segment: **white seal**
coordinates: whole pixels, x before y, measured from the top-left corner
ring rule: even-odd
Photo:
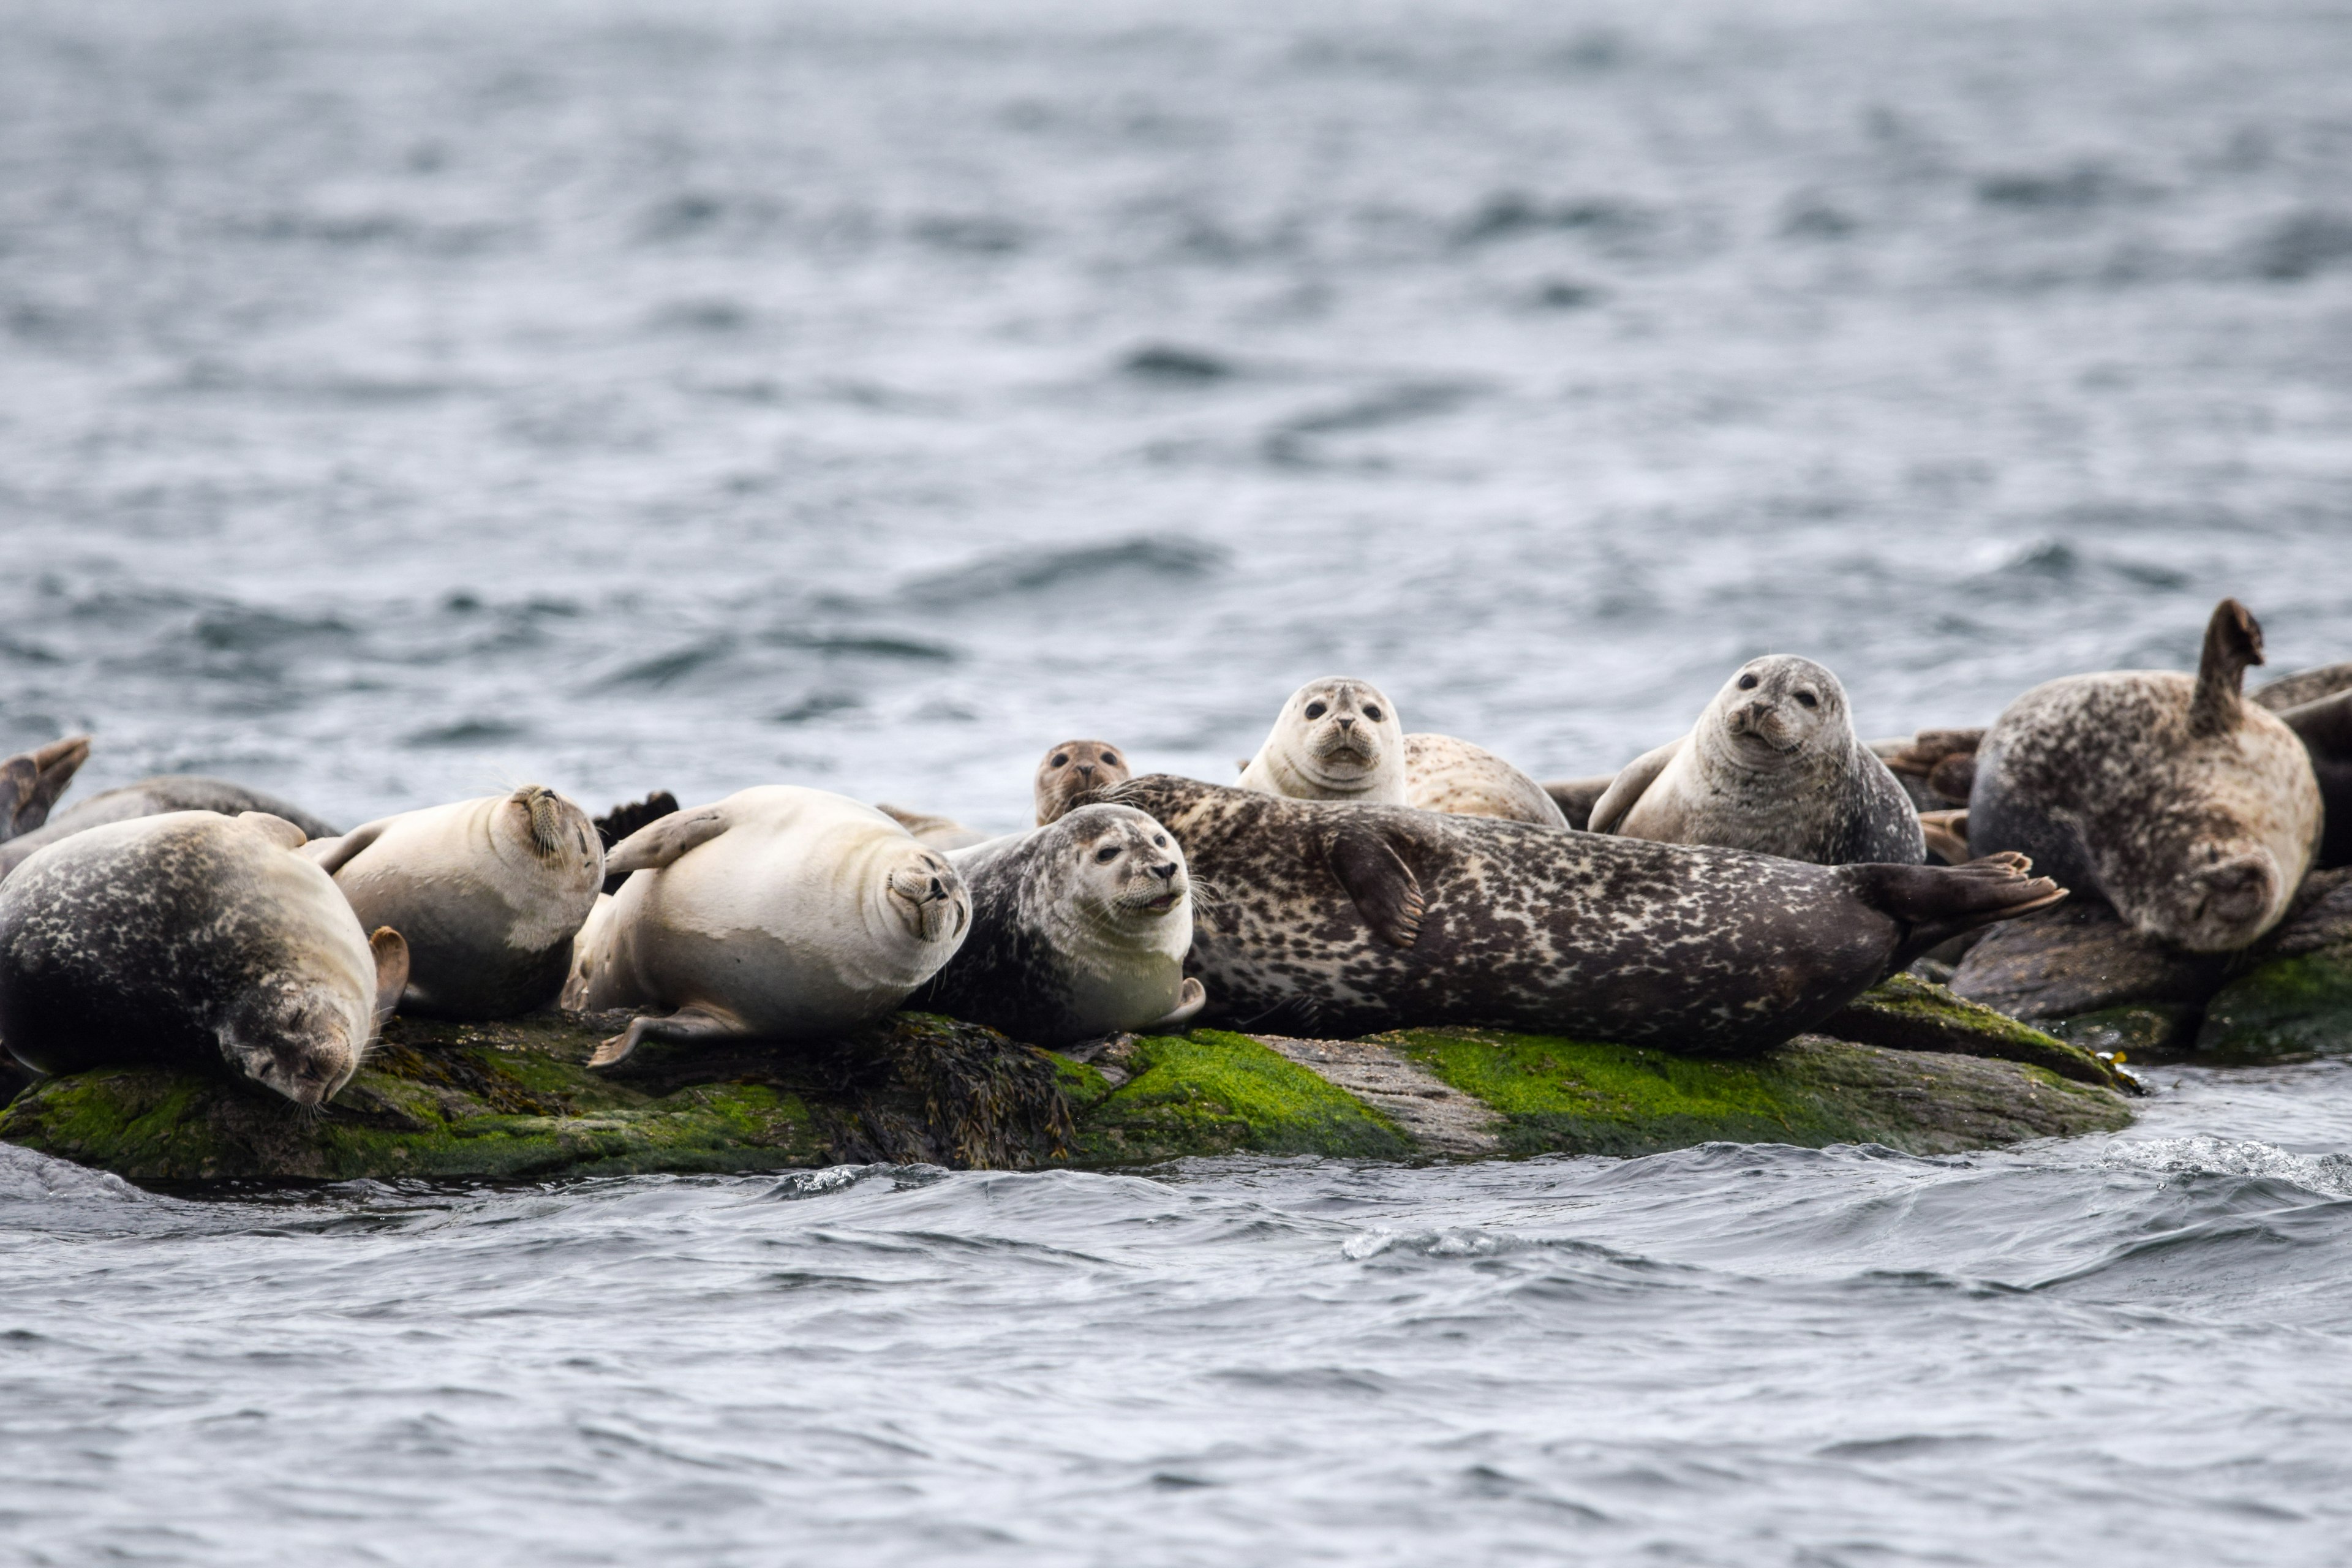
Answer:
[[[1291,798],[1402,805],[1407,804],[1407,776],[1403,733],[1393,705],[1370,683],[1345,678],[1326,678],[1303,685],[1286,701],[1265,742],[1241,773],[1239,788]]]
[[[408,942],[411,967],[401,1009],[424,1016],[475,1020],[517,1016],[556,1000],[569,969],[574,936],[593,907],[604,876],[603,849],[585,810],[550,789],[530,784],[504,795],[478,798],[399,814],[310,845],[304,852],[332,876],[363,924],[398,929]]]
[[[682,1043],[816,1038],[880,1018],[946,963],[968,931],[971,904],[962,880],[940,853],[922,846],[884,813],[846,797],[805,787],[766,786],[662,817],[613,847],[605,864],[628,878],[604,913],[590,921],[575,961],[577,1005],[591,1011],[627,1006],[669,1010],[667,1016],[640,1016],[594,1054],[591,1066],[616,1064],[647,1038]]]

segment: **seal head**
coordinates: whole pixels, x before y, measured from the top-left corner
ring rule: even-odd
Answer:
[[[1093,800],[1104,790],[1126,781],[1132,775],[1120,750],[1108,742],[1092,740],[1074,740],[1062,742],[1049,750],[1038,767],[1034,784],[1036,826],[1052,824],[1077,805]]]
[[[1241,788],[1290,798],[1404,805],[1407,802],[1408,782],[1403,734],[1394,706],[1378,688],[1359,679],[1333,677],[1309,682],[1290,695],[1258,753],[1245,766],[1238,783]]]

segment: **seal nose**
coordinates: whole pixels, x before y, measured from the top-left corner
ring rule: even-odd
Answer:
[[[1090,779],[1096,771],[1096,765],[1088,763],[1078,765],[1076,770],[1083,778]]]
[[[940,879],[935,877],[929,879],[929,885],[930,896],[935,899],[944,897],[944,888]]]
[[[1164,880],[1171,879],[1177,868],[1176,862],[1171,861],[1150,867],[1151,874]]]
[[[1355,721],[1354,717],[1341,717],[1335,721],[1343,732],[1351,731]]]
[[[1751,700],[1745,709],[1745,713],[1751,725],[1759,722],[1772,712],[1772,704],[1760,700]]]

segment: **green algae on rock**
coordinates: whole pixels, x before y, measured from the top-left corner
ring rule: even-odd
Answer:
[[[1819,1031],[1841,1040],[1901,1050],[1944,1052],[2018,1061],[2043,1068],[2071,1080],[2140,1093],[2140,1088],[2090,1051],[1955,994],[1948,988],[1906,973],[1896,973],[1867,992],[1824,1022]]]
[[[1974,1057],[1890,1050],[1807,1035],[1758,1057],[1734,1061],[1696,1059],[1660,1050],[1481,1030],[1412,1030],[1383,1037],[1444,1081],[1495,1107],[1507,1120],[1502,1140],[1508,1152],[1643,1154],[1713,1141],[1781,1142],[1817,1147],[1842,1142],[1873,1142],[1919,1154],[1954,1152],[2035,1138],[2117,1130],[2130,1122],[2131,1111],[2113,1091],[2068,1081],[2038,1066]]]
[[[1079,1148],[1079,1163],[1100,1165],[1159,1162],[1176,1157],[1237,1152],[1410,1157],[1420,1150],[1391,1120],[1311,1070],[1246,1035],[1202,1029],[1182,1037],[1145,1037],[1126,1047],[1113,1064],[1131,1075],[1086,1116]]]
[[[2196,1042],[2196,1059],[2228,1064],[2305,1059],[2317,1056],[2352,1056],[2352,947],[2334,947],[2266,963],[2224,985],[2210,1001]]]

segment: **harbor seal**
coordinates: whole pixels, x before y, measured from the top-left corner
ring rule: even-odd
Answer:
[[[1748,661],[1727,681],[1687,735],[1646,753],[1622,771],[1592,808],[1590,831],[1671,843],[1712,845],[1822,864],[1925,862],[1927,852],[1916,807],[1884,762],[1855,737],[1843,689],[1832,671],[1807,658],[1774,654]]]
[[[1094,804],[1070,810],[1047,826],[949,857],[971,890],[973,924],[968,940],[908,1005],[984,1024],[1024,1042],[1058,1047],[1122,1031],[1156,1032],[1179,1028],[1202,1010],[1206,996],[1202,983],[1182,973],[1193,931],[1190,881],[1181,852],[1160,824],[1130,806]]]
[[[1261,749],[1244,767],[1237,784],[1244,789],[1291,798],[1404,805],[1408,800],[1402,731],[1392,704],[1370,683],[1342,678],[1325,678],[1302,686],[1288,698]]]
[[[2303,740],[2323,800],[2323,835],[2314,868],[2330,869],[2352,864],[2352,689],[2279,711],[2279,718]]]
[[[970,828],[951,818],[885,803],[877,803],[875,807],[903,827],[919,843],[943,852],[967,847],[988,841],[992,836]]]
[[[2209,621],[2198,673],[2133,671],[2077,675],[2039,685],[2009,704],[1979,746],[1964,833],[1973,852],[2021,851],[2084,896],[2104,899],[2137,930],[2196,952],[2231,952],[2254,942],[2283,917],[2320,843],[2322,798],[2305,744],[2280,718],[2242,698],[2244,670],[2263,660],[2260,625],[2237,600],[2223,599]]]
[[[320,1106],[349,1080],[406,981],[406,944],[389,928],[369,935],[328,874],[295,852],[304,837],[293,824],[261,815],[175,811],[89,827],[38,852],[0,888],[0,1040],[25,1065],[51,1074],[138,1061],[191,1068],[222,1062],[302,1106]]]
[[[1119,749],[1108,742],[1090,740],[1064,741],[1047,751],[1036,773],[1033,787],[1036,826],[1043,826],[1055,821],[1076,806],[1095,799],[1102,790],[1127,781],[1132,774]]]
[[[225,780],[191,773],[156,776],[94,795],[48,817],[37,829],[0,843],[0,878],[5,878],[34,853],[63,838],[98,826],[149,816],[184,811],[206,811],[233,816],[249,812],[269,815],[296,825],[309,838],[332,837],[340,831],[309,812],[272,795]]]
[[[594,1053],[591,1067],[618,1064],[647,1038],[684,1044],[818,1037],[871,1021],[890,1012],[950,958],[969,930],[971,900],[950,862],[877,809],[828,792],[796,786],[763,786],[662,817],[613,847],[606,868],[630,875],[607,910],[590,922],[592,942],[577,955],[579,1005],[591,1011],[626,1006],[667,1009],[667,1016],[642,1015]]]
[[[28,752],[13,755],[0,763],[0,841],[11,840],[43,827],[49,810],[90,752],[89,736],[68,737]]]
[[[556,1000],[571,967],[573,938],[593,907],[604,878],[603,847],[586,812],[551,789],[529,784],[509,793],[398,814],[305,847],[303,854],[332,877],[366,928],[389,925],[406,938],[411,964],[400,1010],[427,1016],[478,1021],[517,1016]]]
[[[1957,933],[2057,902],[2065,893],[2017,856],[1995,857],[1957,869],[1903,864],[1821,866],[1739,851],[1680,846],[1405,809],[1295,801],[1153,774],[1114,792],[1168,827],[1196,880],[1221,889],[1214,910],[1197,918],[1187,972],[1203,980],[1212,1013],[1241,1026],[1338,1037],[1402,1026],[1481,1023],[1701,1053],[1751,1054],[1816,1025],[1892,971]]]
[[[1569,827],[1569,819],[1543,785],[1492,752],[1451,736],[1423,732],[1403,736],[1407,779],[1407,805],[1419,809],[1527,822],[1559,828]]]
[[[1569,826],[1580,831],[1588,830],[1592,809],[1616,778],[1615,773],[1543,781],[1541,787],[1560,809]]]

